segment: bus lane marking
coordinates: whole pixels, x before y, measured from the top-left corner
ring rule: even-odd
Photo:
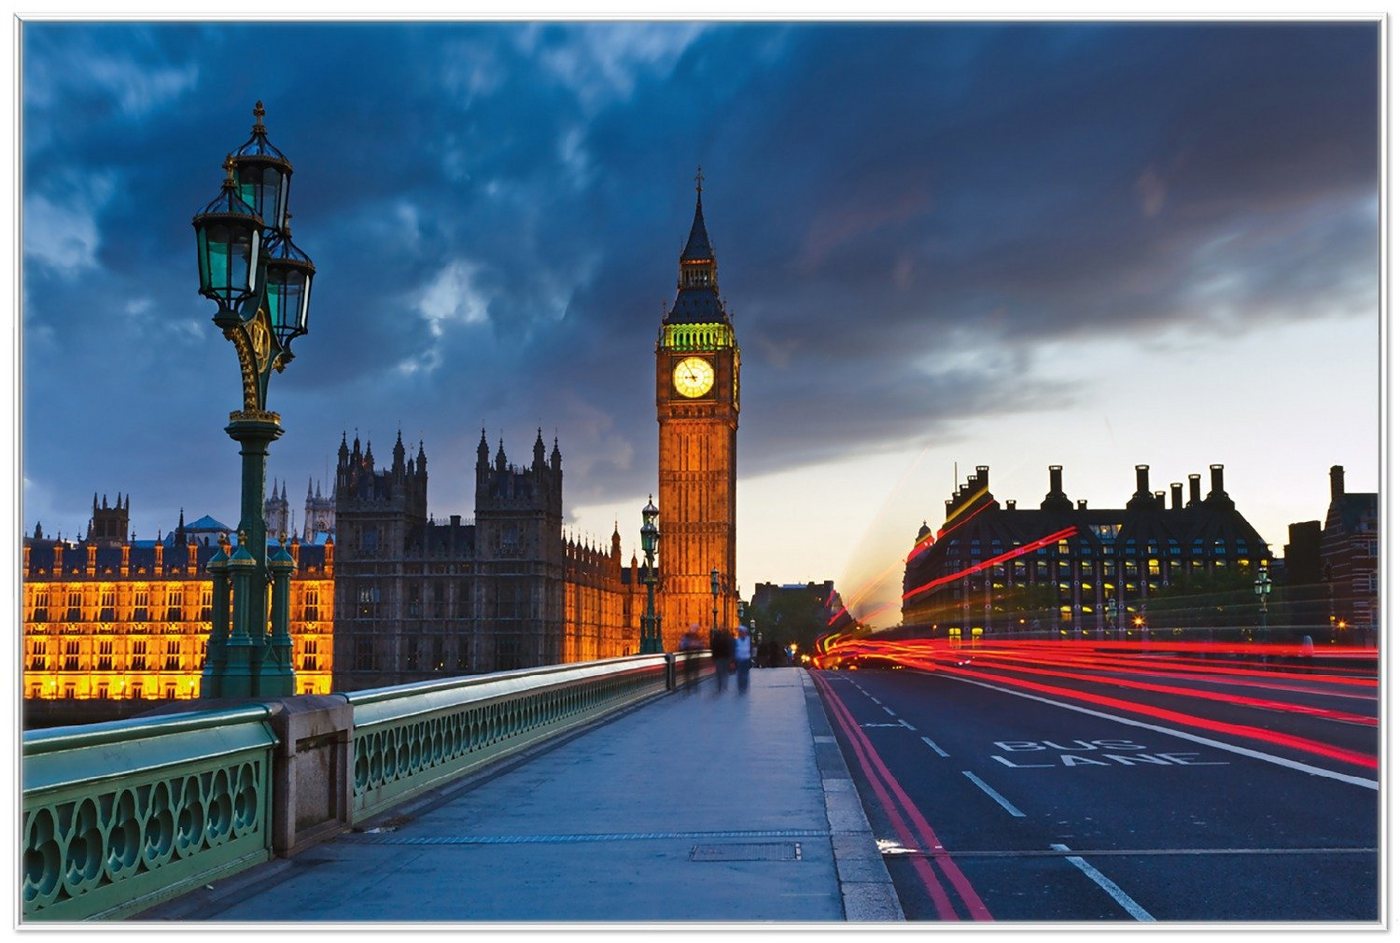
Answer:
[[[1149,730],[1298,771],[1378,791],[1378,781],[1335,771],[1279,756],[1194,734],[1037,695],[967,678],[954,678],[953,680],[1028,699],[1122,724]]]
[[[1018,757],[1014,759],[994,753],[991,758],[1006,767],[1015,769],[1096,766],[1100,767],[1149,765],[1154,766],[1204,766],[1229,765],[1228,761],[1194,759],[1202,755],[1198,752],[1148,752],[1147,745],[1128,740],[1110,739],[1074,739],[1064,744],[1050,740],[1004,740],[992,742],[1000,751],[1013,754],[1034,753],[1035,757]],[[1096,756],[1083,755],[1092,751]]]

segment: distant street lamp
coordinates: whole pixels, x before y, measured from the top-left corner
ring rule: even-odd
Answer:
[[[717,601],[719,590],[719,573],[716,568],[712,568],[710,576],[711,578],[712,602],[712,637],[717,631]]]
[[[649,496],[648,503],[642,510],[643,524],[641,531],[642,546],[647,568],[644,580],[647,586],[647,610],[643,620],[640,650],[641,654],[654,654],[663,652],[660,627],[660,620],[655,611],[655,589],[656,581],[654,556],[657,551],[660,533],[657,523],[659,512]]]
[[[1261,641],[1267,641],[1267,605],[1268,597],[1271,591],[1271,580],[1267,565],[1261,564],[1255,582],[1255,590],[1260,602],[1261,636]]]
[[[267,139],[261,101],[254,108],[255,121],[250,139],[224,161],[226,176],[220,194],[194,217],[201,294],[219,306],[212,321],[235,346],[241,370],[243,409],[231,412],[225,432],[239,444],[242,461],[241,504],[237,548],[229,555],[226,542],[209,562],[215,602],[201,689],[202,698],[287,696],[294,693],[288,598],[293,562],[283,546],[269,559],[262,505],[268,445],[282,434],[279,415],[266,409],[268,383],[273,370],[281,372],[292,358],[291,341],[306,332],[314,264],[291,240],[287,202],[292,165]],[[269,626],[269,582],[273,593]]]

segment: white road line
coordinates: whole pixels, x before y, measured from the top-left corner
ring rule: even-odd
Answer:
[[[920,739],[941,757],[948,758],[950,755],[943,750],[933,741],[929,737],[925,736]]]
[[[862,693],[866,693],[866,695],[871,701],[877,705],[882,705],[881,701],[873,696],[867,693],[862,689]]]
[[[1067,854],[1066,860],[1075,866],[1104,890],[1128,913],[1137,920],[1143,922],[1155,922],[1154,918],[1138,904],[1114,882],[1091,865],[1081,857]],[[1049,847],[1056,851],[1067,852],[1071,850],[1064,844],[1053,844]]]
[[[1183,739],[1306,773],[1347,783],[1378,791],[1378,781],[1337,772],[1297,761],[1178,730],[1076,705],[981,681],[955,677],[951,680],[975,685],[1093,716]]]
[[[911,731],[917,730],[910,724],[905,720],[901,719],[900,718],[899,723]]]
[[[887,706],[882,706],[882,708],[885,712],[891,716],[895,716],[895,712]]]
[[[1012,817],[1025,817],[1024,813],[1017,808],[971,771],[964,770],[962,774],[968,778],[1008,812]]]

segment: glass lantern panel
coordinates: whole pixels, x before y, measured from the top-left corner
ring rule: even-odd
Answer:
[[[238,195],[254,208],[263,221],[264,226],[270,228],[282,228],[285,209],[286,177],[278,168],[269,165],[245,164],[238,169]]]
[[[283,345],[292,337],[305,331],[309,302],[310,280],[305,273],[296,269],[270,269],[267,276],[268,282],[267,293],[268,311],[274,333]]]

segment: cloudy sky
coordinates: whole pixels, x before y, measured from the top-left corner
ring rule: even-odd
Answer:
[[[264,101],[269,138],[293,160],[294,238],[318,265],[310,332],[268,396],[287,429],[268,462],[298,511],[310,478],[327,486],[342,433],[369,441],[385,465],[397,433],[429,455],[431,512],[471,517],[474,448],[483,427],[515,463],[526,461],[538,427],[564,453],[566,527],[602,544],[619,520],[629,555],[656,475],[653,344],[693,213],[695,167],[704,165],[706,219],[743,356],[744,399],[739,432],[739,584],[831,579],[880,624],[896,620],[899,566],[922,521],[936,527],[957,478],[988,464],[995,496],[1037,504],[1048,488],[1046,465],[1063,464],[1066,492],[1095,506],[1122,506],[1135,489],[1134,464],[1150,464],[1154,490],[1220,463],[1235,503],[1281,555],[1289,522],[1325,516],[1329,465],[1345,465],[1349,490],[1376,490],[1379,464],[1378,33],[1376,23],[572,22],[28,22],[22,26],[22,527],[73,536],[86,528],[93,494],[131,494],[132,527],[144,538],[205,513],[236,524],[240,458],[222,426],[240,403],[236,354],[210,322],[214,305],[198,296],[191,216],[218,192],[223,156],[247,139],[254,100]]]

